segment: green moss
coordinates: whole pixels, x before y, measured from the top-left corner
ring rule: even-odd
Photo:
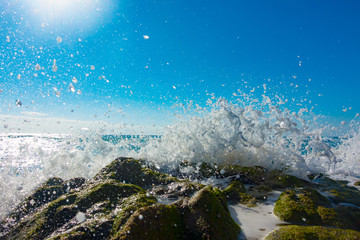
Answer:
[[[356,186],[360,186],[360,181],[357,181],[353,184]]]
[[[264,168],[259,166],[249,167],[244,167],[237,165],[224,165],[219,172],[222,173],[221,176],[226,177],[231,176],[238,175],[240,181],[245,184],[259,184],[265,181],[265,178],[267,174],[267,170]]]
[[[111,240],[138,239],[156,239],[160,240],[177,239],[183,239],[184,231],[182,224],[181,214],[179,210],[176,206],[172,205],[166,205],[158,204],[142,208],[137,211],[131,216],[123,227],[121,231],[116,234]]]
[[[360,232],[355,231],[353,230],[349,230],[330,228],[318,226],[285,226],[270,233],[265,239],[268,240],[355,240],[360,239]]]
[[[324,177],[316,179],[318,183],[319,183],[323,190],[328,192],[330,196],[329,198],[335,202],[336,203],[349,203],[355,205],[360,206],[360,192],[357,188],[352,186],[348,186],[348,182],[346,181],[336,181],[328,177]]]
[[[227,206],[226,199],[221,191],[210,186],[207,186],[199,191],[192,197],[188,200],[187,204],[183,204],[182,211],[184,215],[184,223],[191,234],[194,234],[187,237],[190,239],[198,237],[200,239],[237,239],[240,232],[240,228],[231,217]]]
[[[148,168],[142,167],[140,160],[135,160],[131,158],[118,158],[111,163],[100,171],[94,178],[95,180],[114,179],[126,183],[134,184],[140,186],[150,186],[154,184],[166,184],[177,180],[177,179],[166,174],[160,173],[154,170]]]
[[[197,171],[198,171],[200,175],[199,177],[204,178],[208,178],[212,176],[215,176],[219,174],[218,170],[218,166],[216,164],[212,164],[205,162],[203,162],[197,166]]]
[[[291,175],[286,174],[280,170],[273,170],[269,171],[264,168],[259,166],[249,167],[244,167],[237,165],[227,165],[222,167],[220,172],[224,173],[220,176],[225,177],[237,175],[239,180],[244,184],[248,184],[265,185],[273,189],[283,189],[293,187],[302,187],[311,186],[313,185],[309,182]]]
[[[180,197],[189,196],[195,192],[195,191],[199,190],[204,187],[204,185],[190,182],[189,180],[178,180],[176,181],[171,183],[166,186],[157,187],[157,189],[158,193],[168,198],[176,198]]]
[[[279,170],[272,170],[271,172],[270,170],[266,177],[266,185],[270,186],[272,188],[277,189],[281,189],[299,187],[305,187],[313,185],[309,182],[303,179],[290,175],[286,174],[283,172]]]
[[[356,207],[348,206],[339,206],[335,208],[335,210],[338,214],[338,220],[343,228],[351,229],[360,231],[360,209]]]
[[[241,182],[237,181],[232,181],[228,187],[224,190],[222,192],[225,197],[226,197],[227,201],[232,202],[238,202],[244,204],[254,203],[255,201],[255,199],[253,197],[246,193],[246,190],[244,186]]]
[[[119,204],[116,209],[116,215],[113,226],[111,232],[111,236],[115,235],[126,222],[133,213],[140,208],[156,204],[157,201],[155,197],[149,196],[144,195],[146,194],[138,194],[122,199],[122,200]]]
[[[275,204],[274,209],[274,214],[282,220],[294,223],[305,224],[303,223],[319,225],[323,224],[320,214],[318,212],[318,206],[328,207],[331,205],[329,201],[315,190],[308,188],[307,189],[293,190],[288,190],[282,193],[279,197]]]
[[[125,184],[115,180],[110,179],[93,186],[93,187],[84,190],[79,193],[79,198],[76,203],[81,211],[83,211],[92,206],[93,204],[107,200],[110,200],[111,202],[115,202],[122,198],[130,196],[134,194],[141,193],[145,193],[145,190],[135,185],[131,184]]]
[[[77,225],[69,230],[47,239],[50,240],[91,240],[106,239],[110,232],[113,222],[113,220],[108,216],[103,216],[105,217],[101,217],[93,218],[84,222],[79,225]]]
[[[334,211],[336,210],[332,208],[327,208],[320,206],[318,206],[317,211],[321,218],[323,226],[324,225],[338,227],[343,228],[344,226],[342,222],[338,213],[338,212]]]

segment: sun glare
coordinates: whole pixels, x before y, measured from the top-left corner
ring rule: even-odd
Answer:
[[[56,10],[60,11],[65,10],[69,8],[75,7],[78,1],[68,0],[38,0],[38,7],[45,10]]]
[[[79,14],[79,13],[89,9],[90,5],[91,6],[95,4],[89,4],[92,2],[89,0],[29,0],[28,2],[31,7],[34,11],[35,14],[39,14],[44,17],[48,16],[52,16],[57,18]]]

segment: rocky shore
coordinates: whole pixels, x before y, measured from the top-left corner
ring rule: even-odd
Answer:
[[[344,181],[336,181],[324,175],[312,175],[306,180],[289,175],[279,170],[270,170],[260,167],[244,167],[236,165],[218,166],[204,163],[195,166],[190,163],[184,162],[182,167],[190,166],[197,169],[195,179],[219,179],[223,184],[202,184],[198,181],[191,181],[175,173],[171,175],[159,172],[153,167],[146,165],[144,161],[127,158],[117,158],[91,179],[76,178],[65,181],[59,178],[51,178],[36,189],[0,223],[0,239],[133,239],[238,239],[243,230],[232,217],[228,208],[228,204],[240,204],[251,208],[266,201],[275,190],[281,192],[275,203],[273,214],[285,223],[268,234],[264,239],[360,239],[360,190]]]

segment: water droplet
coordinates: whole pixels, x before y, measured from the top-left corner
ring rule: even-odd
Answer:
[[[33,198],[31,201],[30,199],[30,204],[33,205],[36,203]]]
[[[71,92],[75,92],[76,91],[74,86],[72,86],[74,85],[70,83],[69,88],[69,89]]]
[[[81,95],[79,94],[82,94],[82,92],[83,91],[79,90],[78,89],[77,94]]]
[[[77,221],[81,223],[86,221],[86,217],[85,213],[81,212],[78,212],[75,217]]]
[[[78,81],[74,76],[72,79],[72,82],[76,84]]]
[[[41,66],[38,64],[35,65],[35,70],[38,70],[36,71],[41,70]]]
[[[143,215],[140,214],[139,217],[140,220],[143,220]]]
[[[21,74],[18,74],[17,77],[18,80],[22,79],[21,78]]]
[[[56,72],[58,69],[56,64],[56,60],[54,58],[53,62],[52,71]]]
[[[62,38],[58,36],[56,40],[57,40],[58,43],[61,43],[62,42]]]
[[[21,107],[22,106],[22,102],[20,100],[16,100],[16,105],[17,107]]]
[[[92,69],[90,70],[95,70],[95,66],[93,65],[92,64],[90,68]]]
[[[143,37],[145,40],[149,39],[149,36],[147,35],[143,35]]]

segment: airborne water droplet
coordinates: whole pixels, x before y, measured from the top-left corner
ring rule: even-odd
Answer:
[[[53,62],[52,71],[56,72],[58,69],[56,64],[56,60],[54,58]]]
[[[35,70],[38,70],[36,71],[41,70],[41,66],[38,64],[35,65]]]
[[[22,106],[22,102],[20,100],[16,100],[16,105],[17,107],[21,107]]]
[[[72,79],[72,82],[76,84],[78,81],[74,76]]]
[[[72,86],[74,85],[70,83],[69,88],[69,89],[71,92],[75,92],[76,91],[74,86]]]
[[[62,42],[62,38],[58,36],[57,38],[57,42],[60,43]]]

